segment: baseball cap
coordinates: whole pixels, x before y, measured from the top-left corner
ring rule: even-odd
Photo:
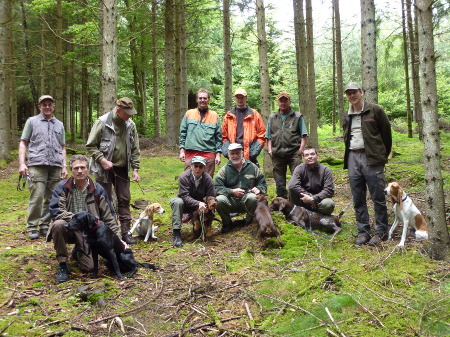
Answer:
[[[247,93],[245,89],[241,88],[240,88],[236,90],[234,96],[240,95],[247,96]]]
[[[243,149],[242,145],[238,143],[233,143],[229,145],[228,150],[229,151],[240,149]]]
[[[348,90],[360,90],[362,89],[360,85],[356,82],[349,82],[346,86],[344,90],[345,93]]]
[[[205,166],[206,166],[206,159],[204,157],[200,156],[194,156],[192,159],[191,163],[193,164],[195,163],[199,163]]]
[[[290,100],[290,96],[289,93],[285,92],[282,92],[278,94],[277,98],[278,100],[282,97],[284,97]]]
[[[130,116],[134,115],[137,113],[134,107],[132,100],[127,97],[122,97],[124,98],[121,98],[116,101],[116,105],[121,108]]]
[[[52,100],[50,101],[54,102],[54,100],[52,96],[48,95],[43,95],[41,96],[40,96],[38,100],[38,104],[40,104],[42,101],[47,100]]]

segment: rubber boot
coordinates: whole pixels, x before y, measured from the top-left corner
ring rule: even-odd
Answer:
[[[173,232],[173,245],[176,247],[180,247],[182,245],[181,234],[181,229],[174,229]]]

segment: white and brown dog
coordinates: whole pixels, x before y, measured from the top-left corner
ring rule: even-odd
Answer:
[[[384,191],[385,195],[390,196],[393,203],[394,203],[393,210],[395,215],[395,219],[390,229],[388,239],[391,239],[392,235],[400,220],[403,224],[403,230],[400,242],[397,246],[404,246],[409,225],[416,229],[415,234],[416,239],[428,239],[428,228],[426,220],[414,204],[412,200],[403,190],[397,182],[391,182]]]
[[[165,211],[162,206],[158,203],[149,204],[141,213],[139,217],[130,230],[131,235],[135,230],[137,234],[136,236],[144,236],[145,234],[144,242],[148,241],[150,237],[153,239],[158,239],[154,234],[158,227],[153,225],[153,216],[156,212],[156,214],[163,214]]]

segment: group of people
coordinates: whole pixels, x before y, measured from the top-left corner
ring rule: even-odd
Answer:
[[[279,110],[270,115],[266,127],[259,112],[247,105],[247,91],[241,88],[235,91],[236,106],[226,113],[222,124],[218,114],[209,109],[210,96],[208,90],[200,89],[197,93],[197,108],[186,111],[180,126],[179,157],[186,169],[179,177],[179,194],[169,202],[172,210],[173,246],[182,246],[181,228],[184,214],[191,215],[194,211],[207,212],[204,197],[213,196],[217,198],[217,211],[222,220],[221,233],[228,233],[233,225],[231,213],[245,213],[245,224],[251,224],[257,201],[256,195],[267,193],[267,185],[257,159],[265,144],[272,161],[277,196],[288,198],[296,204],[324,214],[331,214],[334,209],[334,183],[330,168],[319,163],[317,149],[307,146],[308,134],[303,116],[291,108],[290,94],[283,92],[277,96]],[[65,132],[63,124],[53,116],[55,101],[50,95],[42,95],[38,101],[39,115],[27,119],[19,145],[19,173],[28,179],[30,192],[27,234],[33,240],[43,236],[53,242],[58,263],[57,282],[66,282],[69,276],[67,243],[75,244],[71,257],[78,260],[83,271],[91,271],[93,267],[92,258],[81,233],[67,231],[65,225],[76,212],[86,211],[97,216],[121,238],[125,245],[137,243],[130,233],[131,218],[130,209],[130,170],[133,180],[139,182],[140,154],[138,133],[131,117],[137,113],[132,102],[127,96],[117,100],[115,108],[102,116],[94,123],[86,144],[90,159],[83,155],[74,155],[69,159],[70,179],[66,165]],[[358,229],[357,245],[376,245],[387,238],[387,209],[383,192],[385,183],[383,170],[392,146],[390,122],[382,108],[365,101],[363,91],[357,83],[351,81],[344,90],[350,105],[344,121],[345,154],[344,168],[348,170]],[[367,186],[375,206],[375,235],[371,236],[366,198]],[[221,154],[229,160],[218,172],[214,181],[215,166],[221,164]],[[111,203],[113,187],[117,198],[117,217]],[[287,166],[291,171],[291,179],[286,189]],[[88,171],[95,179],[95,183],[88,175]]]

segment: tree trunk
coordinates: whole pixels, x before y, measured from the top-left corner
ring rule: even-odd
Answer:
[[[173,4],[173,0],[165,0],[165,111],[166,133],[167,145],[174,147],[177,145],[178,133],[179,124],[176,124],[175,107],[174,87],[175,81],[174,58],[175,51],[174,44],[174,27]]]
[[[160,120],[159,99],[158,61],[158,50],[157,27],[156,23],[157,17],[157,7],[158,5],[157,0],[152,0],[152,58],[153,80],[153,110],[154,132],[154,137],[161,137],[161,124]]]
[[[10,102],[11,86],[10,77],[14,74],[11,70],[12,64],[10,37],[11,23],[12,18],[11,11],[11,0],[0,0],[0,162],[4,163],[7,158],[9,157],[11,149],[11,138],[10,119],[11,107]]]
[[[186,17],[186,7],[185,0],[178,0],[179,7],[178,14],[179,31],[180,41],[179,47],[180,51],[180,58],[179,62],[180,70],[180,101],[178,109],[177,118],[177,125],[181,124],[182,117],[188,108],[188,98],[187,65],[187,48]]]
[[[405,0],[401,0],[402,6],[402,26],[403,48],[403,58],[405,74],[405,79],[406,99],[407,107],[406,111],[407,117],[408,137],[412,139],[412,127],[411,108],[410,85],[410,81],[408,61],[408,53],[407,38],[406,29]]]
[[[116,0],[104,0],[99,2],[103,5],[100,8],[102,15],[102,39],[101,44],[102,48],[101,67],[101,72],[100,109],[100,113],[103,114],[110,111],[115,107],[115,103],[117,99],[117,80],[118,76],[117,57],[117,17],[118,17],[116,4]]]
[[[375,10],[374,0],[361,0],[361,39],[362,61],[362,87],[365,92],[365,97],[369,102],[378,103],[377,69],[376,40],[376,33]]]
[[[28,81],[30,88],[31,93],[34,107],[37,114],[40,112],[37,106],[38,96],[39,98],[33,78],[33,70],[32,72],[33,66],[31,60],[28,36],[28,26],[26,17],[25,8],[23,0],[20,3],[22,19],[23,36],[24,42],[24,55],[26,66],[26,70],[28,77]]]
[[[334,8],[334,13],[335,15],[334,20],[336,32],[336,42],[335,40],[336,48],[336,62],[337,84],[338,112],[340,122],[341,127],[343,123],[344,103],[344,97],[343,90],[344,92],[343,81],[343,73],[342,50],[341,23],[340,16],[339,4],[339,0],[333,0]]]
[[[233,103],[232,82],[232,74],[231,51],[231,38],[230,9],[230,0],[223,0],[223,38],[224,44],[223,48],[224,54],[224,78],[225,82],[224,93],[224,112],[229,111],[232,107]]]
[[[81,72],[81,86],[80,109],[80,135],[82,139],[86,141],[88,137],[88,131],[89,133],[88,124],[88,105],[89,101],[88,94],[89,90],[88,71],[87,66],[85,62],[83,62]]]
[[[55,40],[56,55],[55,64],[55,85],[54,98],[57,105],[54,112],[55,117],[61,121],[63,121],[63,82],[63,66],[62,62],[63,52],[63,41],[61,37],[62,35],[63,20],[62,15],[62,0],[57,0],[56,5],[56,27],[55,31],[56,35]]]
[[[445,199],[443,189],[443,181],[441,173],[441,165],[440,142],[438,122],[437,92],[435,63],[436,59],[434,47],[433,25],[432,6],[433,0],[417,0],[416,2],[418,17],[418,31],[420,74],[422,92],[421,96],[423,116],[423,129],[426,196],[427,212],[426,214],[429,226],[429,243],[426,247],[426,249],[432,259],[442,260],[450,258],[449,252],[450,242],[445,216]]]
[[[309,124],[308,92],[307,73],[307,55],[306,48],[307,44],[305,28],[305,24],[303,6],[303,0],[293,0],[294,8],[294,17],[295,39],[297,70],[297,79],[299,102],[299,110],[303,115],[307,124]]]
[[[314,147],[318,147],[317,121],[318,119],[317,112],[316,95],[315,78],[314,55],[314,47],[313,40],[314,42],[313,26],[312,7],[311,0],[306,0],[306,21],[307,43],[308,74],[309,112],[309,126],[310,130],[308,140],[308,144]]]
[[[412,14],[411,7],[413,0],[406,0],[406,1],[408,32],[410,53],[411,69],[411,74],[413,90],[413,98],[414,102],[413,117],[414,121],[419,122],[419,138],[423,140],[422,133],[422,122],[421,118],[422,114],[421,112],[420,95],[420,86],[418,66],[419,64],[418,58],[417,39],[417,20],[415,20],[415,24],[413,24]],[[420,121],[416,118],[420,115]]]
[[[267,51],[268,49],[265,25],[265,9],[263,0],[256,0],[256,8],[257,30],[258,44],[259,66],[260,92],[260,105],[261,103],[260,112],[265,122],[266,122],[270,113],[270,88],[269,75]],[[263,165],[265,176],[270,176],[272,172],[271,160],[267,152],[263,150],[264,154],[264,165]]]

